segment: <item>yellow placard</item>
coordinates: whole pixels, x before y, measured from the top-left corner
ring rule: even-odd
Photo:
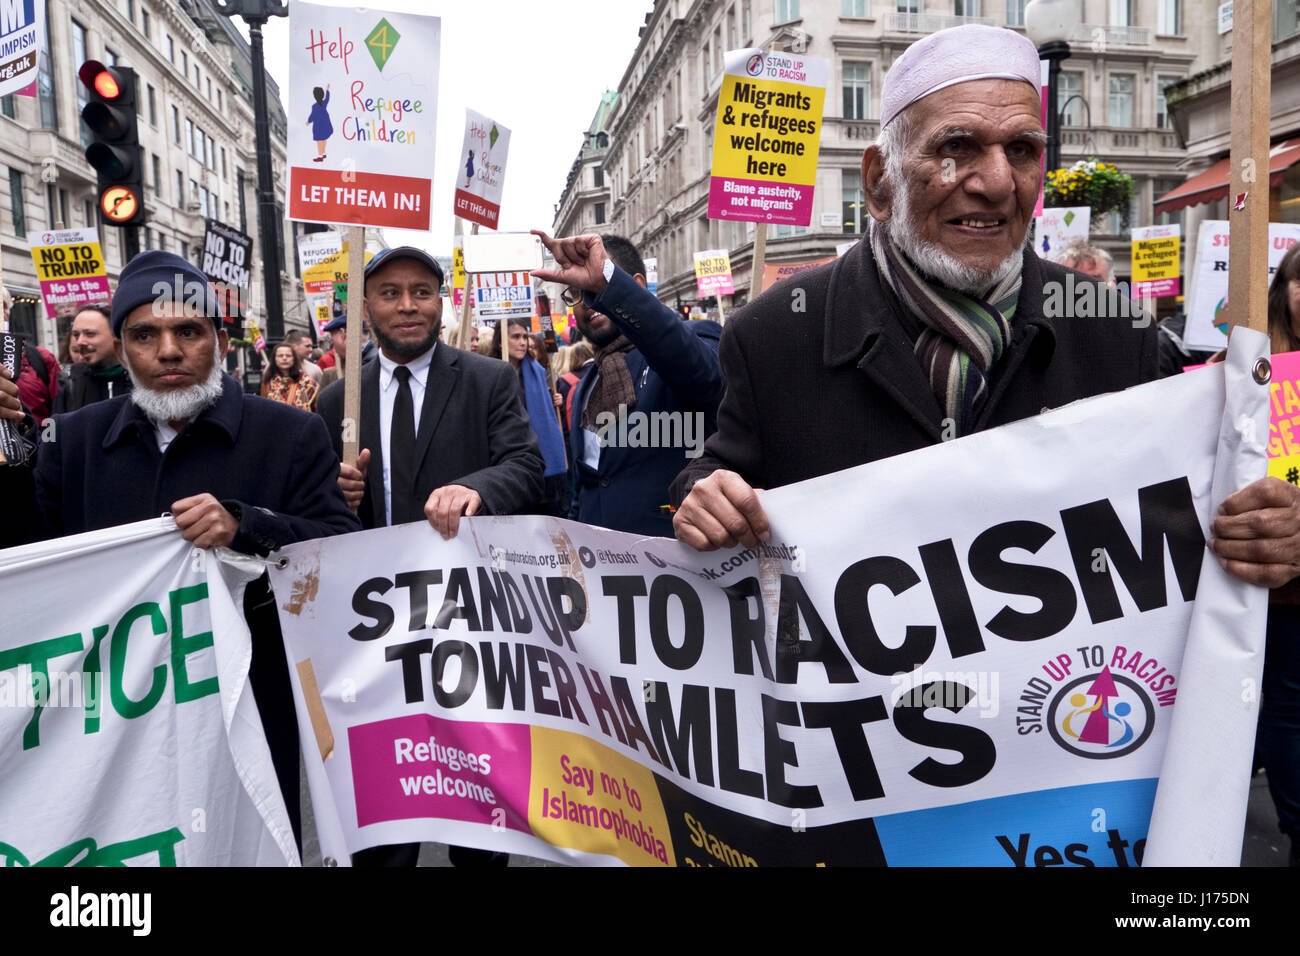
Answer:
[[[824,90],[820,87],[726,75],[723,80],[714,132],[712,176],[744,180],[773,180],[792,184],[813,185],[815,178],[821,132]]]

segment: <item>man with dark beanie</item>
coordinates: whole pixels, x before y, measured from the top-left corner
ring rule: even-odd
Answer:
[[[318,416],[243,393],[238,383],[220,369],[228,343],[217,298],[205,276],[192,264],[172,253],[151,250],[134,257],[123,270],[110,312],[116,355],[135,385],[131,392],[54,418],[57,440],[39,443],[35,473],[35,502],[50,538],[172,514],[183,537],[199,548],[224,547],[262,556],[289,543],[361,529],[337,485],[339,469],[325,426]],[[252,635],[251,684],[295,836],[301,846],[297,725],[274,599],[265,574],[246,589],[244,607]]]

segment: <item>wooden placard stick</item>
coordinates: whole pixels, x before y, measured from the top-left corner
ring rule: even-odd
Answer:
[[[346,359],[344,373],[344,413],[342,427],[343,460],[354,464],[359,454],[360,400],[363,324],[365,226],[350,226],[347,233],[348,251],[348,274]]]
[[[751,302],[763,292],[763,272],[765,261],[768,225],[766,222],[755,223],[755,236],[753,248],[751,282],[749,298]],[[782,52],[783,44],[778,40],[772,44],[771,51],[776,52]],[[721,316],[721,300],[719,296],[719,308]]]
[[[1229,214],[1230,232],[1228,314],[1230,327],[1243,326],[1267,333],[1269,180],[1270,78],[1272,33],[1270,4],[1263,0],[1236,0],[1233,17],[1233,43],[1230,94],[1230,173]]]
[[[465,290],[461,308],[461,316],[458,331],[458,340],[457,347],[463,350],[475,350],[475,343],[473,339],[472,312],[473,277],[467,271]],[[479,231],[479,225],[476,221],[471,227],[470,235],[477,235]]]

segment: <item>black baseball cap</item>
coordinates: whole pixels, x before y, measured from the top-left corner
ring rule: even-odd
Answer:
[[[405,258],[414,259],[426,267],[437,278],[440,288],[444,283],[444,274],[442,269],[435,259],[425,251],[411,246],[401,246],[382,250],[367,263],[364,270],[364,279],[368,280],[376,271],[399,259]]]

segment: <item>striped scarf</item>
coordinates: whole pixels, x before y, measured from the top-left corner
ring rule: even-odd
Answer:
[[[873,221],[869,229],[871,246],[881,278],[891,288],[920,329],[914,335],[914,351],[946,416],[954,422],[957,436],[969,433],[987,396],[987,374],[1008,346],[1021,283],[1021,273],[1018,269],[992,289],[985,300],[954,291],[922,275],[886,235],[885,230]]]

